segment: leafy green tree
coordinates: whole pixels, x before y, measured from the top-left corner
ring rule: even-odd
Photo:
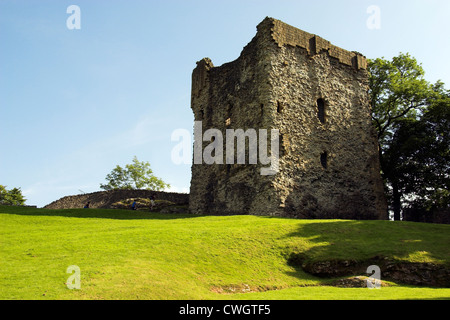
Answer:
[[[448,125],[441,117],[446,115],[448,96],[441,81],[432,85],[424,79],[424,69],[410,54],[401,54],[389,61],[382,58],[369,61],[369,80],[373,122],[378,134],[379,149],[382,174],[394,214],[394,220],[400,220],[402,201],[408,196],[416,199],[425,197],[425,193],[439,192],[442,180],[438,183],[437,177],[442,177],[442,166],[446,166],[442,159],[438,160],[438,154],[445,154],[445,144],[442,137],[448,130]]]
[[[395,57],[391,61],[380,58],[373,60],[369,60],[368,66],[369,74],[369,91],[372,104],[372,119],[377,130],[379,142],[382,151],[384,144],[388,144],[398,121],[407,118],[415,118],[418,112],[427,105],[429,99],[433,96],[432,91],[432,87],[424,78],[424,71],[422,67],[416,60],[408,54],[404,54],[400,53],[399,56]]]
[[[8,192],[5,186],[1,185],[0,186],[0,204],[5,204],[5,199],[7,196]]]
[[[106,178],[107,184],[101,184],[100,187],[105,190],[127,189],[133,189],[129,180],[129,176],[125,169],[118,165],[106,176]]]
[[[391,144],[384,154],[386,165],[386,174],[392,182],[396,180],[398,191],[409,203],[409,205],[429,211],[438,208],[448,208],[450,201],[449,189],[450,181],[450,98],[438,100],[427,109],[419,119],[406,119],[400,122]]]
[[[139,161],[135,155],[132,162],[133,163],[125,165],[125,169],[118,165],[106,176],[107,184],[101,184],[100,187],[105,190],[130,189],[145,189],[159,191],[171,186],[161,179],[154,176],[149,162]]]
[[[22,194],[22,192],[20,188],[14,188],[10,190],[7,190],[5,186],[1,185],[0,186],[0,204],[5,205],[21,205],[25,204],[26,200]]]

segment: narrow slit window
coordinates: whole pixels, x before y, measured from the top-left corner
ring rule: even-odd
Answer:
[[[325,123],[325,101],[321,98],[317,100],[318,113],[318,117],[321,123]]]
[[[328,157],[327,152],[323,152],[320,157],[320,160],[321,164],[324,169],[327,169],[328,163]]]

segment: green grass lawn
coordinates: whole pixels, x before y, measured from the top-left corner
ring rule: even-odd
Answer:
[[[0,206],[0,299],[243,299],[247,300],[270,299],[450,299],[450,289],[406,286],[397,284],[379,289],[331,287],[329,280],[315,277],[287,263],[291,253],[301,254],[308,261],[318,261],[330,259],[351,259],[362,260],[381,255],[400,261],[429,262],[448,265],[450,261],[450,226],[444,225],[383,221],[319,220],[299,220],[269,217],[243,216],[200,216],[173,214],[161,214],[135,211],[90,209],[52,210]],[[81,289],[69,290],[66,285],[70,274],[65,272],[70,265],[77,265],[81,271]]]

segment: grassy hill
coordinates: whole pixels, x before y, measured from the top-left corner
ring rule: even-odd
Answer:
[[[242,216],[200,216],[173,214],[161,214],[129,210],[83,209],[53,210],[0,206],[0,230],[1,236],[0,259],[0,299],[266,299],[450,299],[450,289],[407,285],[397,281],[385,281],[388,286],[378,289],[336,287],[337,280],[353,274],[344,274],[348,265],[358,265],[365,270],[371,263],[380,263],[383,277],[383,269],[395,265],[434,268],[448,271],[450,264],[450,226],[444,225],[383,221],[318,220],[298,220],[270,217]],[[81,290],[69,290],[66,285],[69,275],[66,271],[73,264],[81,269]],[[324,270],[325,265],[330,269],[337,268],[343,272],[329,277],[317,276],[305,271]],[[413,272],[422,272],[420,268]]]

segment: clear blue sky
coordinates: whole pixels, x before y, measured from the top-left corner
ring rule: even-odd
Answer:
[[[254,37],[257,23],[269,16],[320,36],[345,49],[360,52],[370,58],[390,58],[401,52],[408,52],[424,65],[427,80],[434,82],[440,79],[450,88],[450,64],[448,60],[450,49],[450,0],[385,1],[343,0],[337,1],[269,0],[163,0],[129,1],[107,0],[58,0],[48,1],[0,0],[0,183],[10,188],[21,187],[30,205],[43,206],[66,195],[98,191],[106,176],[115,166],[129,164],[135,154],[140,161],[150,161],[154,174],[172,185],[172,191],[188,193],[190,182],[190,165],[176,165],[171,160],[171,150],[177,143],[170,141],[174,129],[182,128],[192,131],[194,119],[190,107],[191,72],[200,58],[209,57],[216,66],[236,59],[245,45]],[[81,8],[81,29],[69,30],[66,25],[67,7],[73,4]],[[380,29],[369,29],[366,24],[370,15],[366,9],[373,4],[380,8]]]

